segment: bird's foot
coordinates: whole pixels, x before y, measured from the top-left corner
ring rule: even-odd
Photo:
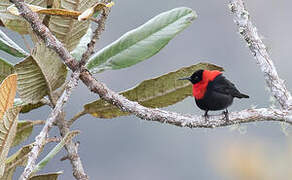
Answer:
[[[226,121],[227,123],[229,120],[229,113],[227,109],[224,111],[223,110],[223,114]]]
[[[205,119],[206,124],[209,120],[209,117],[208,112],[207,110],[203,116]]]

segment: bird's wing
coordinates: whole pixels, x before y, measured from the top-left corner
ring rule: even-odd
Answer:
[[[212,87],[211,88],[215,91],[219,93],[220,93],[233,96],[234,97],[241,97],[241,93],[237,89],[233,83],[232,83],[222,75],[218,75],[220,76],[216,77],[212,83]]]

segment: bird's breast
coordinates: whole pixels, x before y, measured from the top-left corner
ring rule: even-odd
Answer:
[[[200,82],[193,85],[193,96],[196,97],[194,98],[198,100],[203,98],[206,92],[208,84],[208,82]]]

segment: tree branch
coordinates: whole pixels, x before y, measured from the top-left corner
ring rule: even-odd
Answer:
[[[35,142],[33,147],[28,157],[27,165],[19,179],[20,180],[27,180],[35,167],[35,163],[40,151],[44,144],[48,136],[48,131],[52,128],[53,124],[62,111],[65,103],[66,103],[72,91],[72,89],[76,87],[78,83],[79,78],[79,71],[75,72],[74,72],[72,77],[67,85],[66,89],[58,100],[55,107],[50,114],[42,130],[39,134],[35,139]]]
[[[250,48],[255,55],[265,75],[267,83],[271,89],[272,92],[282,106],[284,110],[263,108],[259,109],[249,109],[238,112],[233,112],[229,114],[229,122],[224,120],[223,115],[215,116],[211,116],[209,121],[206,121],[202,116],[184,115],[178,113],[165,111],[158,109],[147,108],[140,105],[136,102],[131,101],[107,88],[104,84],[94,79],[90,73],[85,69],[82,70],[80,74],[80,78],[87,87],[92,91],[98,94],[103,99],[119,107],[120,109],[134,114],[142,119],[171,124],[182,127],[199,128],[211,128],[231,125],[241,123],[245,123],[259,121],[282,121],[292,124],[292,119],[289,111],[285,110],[290,106],[290,95],[282,81],[278,76],[274,66],[271,60],[266,52],[265,48],[257,34],[255,29],[250,22],[248,16],[246,14],[238,13],[240,12],[237,8],[237,4],[231,6],[231,10],[240,18],[244,17],[245,22],[246,20],[247,26],[243,26],[240,29],[241,34],[244,34],[246,41],[250,43]],[[36,14],[26,7],[22,0],[12,0],[15,4],[21,14],[31,25],[34,31],[39,36],[46,42],[47,46],[56,51],[64,62],[73,72],[78,69],[78,63],[63,46],[39,20]],[[239,19],[239,24],[244,23]],[[248,33],[253,33],[250,38]],[[238,1],[232,1],[233,4]]]
[[[193,127],[201,127],[210,128],[248,122],[268,120],[281,121],[286,121],[290,122],[290,116],[287,115],[287,111],[276,110],[272,109],[254,109],[246,110],[239,112],[230,113],[230,121],[227,123],[223,122],[221,116],[216,116],[211,118],[209,122],[205,122],[203,117],[199,116],[182,115],[174,112],[163,111],[163,110],[147,108],[140,105],[136,102],[131,101],[116,93],[109,89],[102,83],[93,78],[91,74],[87,71],[83,70],[80,75],[80,78],[87,87],[93,92],[99,94],[101,98],[115,105],[124,111],[130,112],[143,119],[182,126]],[[31,25],[33,29],[45,42],[50,41],[50,45],[54,49],[62,49],[59,51],[64,53],[59,53],[61,58],[70,69],[74,71],[77,68],[75,60],[59,41],[55,38],[51,36],[53,36],[49,30],[45,26],[40,23],[33,23],[36,21],[32,12],[22,3],[16,0],[13,1],[17,1],[16,6],[20,11],[22,16],[26,18]],[[273,83],[273,77],[270,82]],[[283,89],[280,87],[279,91]],[[277,81],[277,77],[275,80]]]
[[[245,40],[257,63],[260,67],[263,73],[268,87],[273,95],[279,103],[283,109],[292,109],[292,100],[290,92],[287,89],[285,85],[283,80],[279,78],[279,77],[273,62],[270,57],[266,49],[266,47],[259,36],[257,29],[251,21],[249,13],[246,9],[243,0],[231,0],[229,6],[230,9],[234,16],[234,21],[238,27],[239,32],[243,39]]]
[[[65,146],[66,151],[67,149],[68,155],[65,157],[69,157],[66,159],[69,159],[71,164],[72,164],[73,176],[76,178],[74,179],[83,180],[88,180],[89,178],[85,172],[85,170],[84,170],[80,156],[78,154],[78,143],[74,143],[71,139]],[[60,118],[59,119],[57,125],[58,125],[60,132],[63,138],[70,130],[68,125],[66,120],[65,122],[64,116]]]
[[[80,65],[80,67],[85,65],[90,56],[93,54],[96,41],[98,41],[102,32],[105,30],[105,23],[107,19],[109,13],[109,9],[105,8],[104,9],[102,12],[101,16],[97,22],[98,26],[94,32],[90,42],[88,43],[87,47],[88,47],[86,52],[84,52],[80,61],[79,67]]]
[[[108,11],[103,11],[102,16],[98,22],[98,27],[95,31],[87,50],[83,55],[80,64],[75,60],[59,40],[49,31],[47,27],[43,25],[39,19],[37,14],[32,12],[25,4],[22,0],[12,0],[21,13],[24,18],[30,23],[35,33],[43,39],[48,47],[53,49],[60,57],[64,58],[66,65],[74,72],[75,76],[74,80],[78,81],[80,67],[84,65],[89,57],[92,53],[94,49],[95,42],[99,39],[101,33],[104,29],[104,24],[106,19],[108,15]],[[35,162],[43,140],[48,134],[48,132],[56,118],[57,118],[61,111],[60,110],[57,114],[54,110],[59,106],[57,104],[56,107],[52,112],[54,115],[53,119],[47,119],[50,120],[45,126],[42,132],[41,132],[36,140],[36,148],[33,149],[29,160],[27,166],[20,179],[27,179],[29,176],[35,165]],[[80,179],[85,180],[89,177],[85,174],[80,158],[77,153],[77,147],[72,141],[65,145],[68,152],[68,156],[70,160],[73,167],[73,174],[76,179]],[[60,122],[58,122],[58,126],[62,134],[63,134],[69,131],[67,124],[64,119],[60,118]]]
[[[106,85],[96,80],[86,72],[82,72],[81,75],[83,83],[88,86],[90,90],[100,95],[101,98],[113,104],[123,110],[134,114],[140,118],[145,120],[154,121],[171,124],[182,127],[199,128],[212,128],[231,125],[235,124],[252,122],[259,121],[283,121],[292,124],[292,118],[288,111],[284,110],[272,109],[265,108],[257,109],[249,109],[238,112],[229,113],[229,120],[230,121],[226,122],[223,115],[215,116],[211,116],[207,122],[203,116],[188,115],[184,115],[174,112],[164,111],[164,110],[148,108],[141,105],[136,102],[131,101],[122,96],[106,87]]]

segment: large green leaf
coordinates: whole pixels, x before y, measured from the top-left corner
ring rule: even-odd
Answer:
[[[14,42],[7,36],[6,35],[5,33],[0,30],[0,50],[2,50],[14,56],[19,57],[24,57],[28,56],[28,53],[27,53]]]
[[[73,139],[76,135],[80,133],[78,130],[73,130],[75,131],[68,132],[60,142],[48,153],[46,157],[43,158],[35,167],[31,174],[33,175],[34,174],[39,171],[46,166],[47,163],[62,149],[65,144],[66,144]]]
[[[39,43],[41,44],[37,44],[31,56],[28,57],[23,61],[15,65],[15,70],[18,75],[18,91],[21,98],[25,103],[30,103],[35,104],[39,102],[43,97],[51,93],[58,88],[65,82],[67,71],[66,67],[61,61],[58,55],[51,49],[46,47],[44,43]]]
[[[4,174],[1,178],[0,176],[0,180],[13,180],[13,175],[15,170],[17,166],[25,166],[27,161],[28,155],[31,150],[33,146],[33,144],[31,144],[23,147],[15,153],[6,159],[5,165],[5,169]]]
[[[173,38],[180,32],[190,25],[197,16],[195,12],[191,8],[181,7],[163,13],[153,18],[147,22],[143,25],[133,30],[128,32],[118,39],[92,56],[89,60],[86,66],[92,72],[97,72],[102,71],[108,69],[118,69],[128,67],[138,63],[154,55],[162,49]]]
[[[26,20],[19,16],[13,15],[7,11],[7,8],[13,4],[8,0],[0,0],[0,20],[2,21],[6,28],[8,28],[21,34],[27,34],[29,33],[29,29],[30,27],[26,21]],[[38,5],[36,6],[46,7],[47,5],[47,1],[45,0],[26,0],[24,1],[28,4]],[[43,15],[42,17],[44,17]]]
[[[71,18],[55,16],[51,16],[49,24],[49,28],[53,33],[65,46],[69,51],[72,51],[78,44],[80,40],[86,33],[90,23],[90,21],[79,21],[75,19]],[[83,11],[87,9],[96,3],[96,1],[94,0],[60,0],[61,4],[60,3],[60,7],[58,7],[58,3],[54,3],[54,7],[52,8],[62,8],[68,10],[73,10],[82,12]]]
[[[178,81],[179,78],[189,76],[194,72],[200,69],[217,70],[224,71],[221,67],[214,65],[206,63],[200,63],[192,66],[182,68],[174,72],[171,72],[162,76],[144,81],[134,88],[120,93],[120,94],[124,96],[130,100],[135,101],[144,106],[154,108],[160,108],[169,106],[183,100],[187,97],[192,95],[192,87],[189,81]],[[124,112],[115,106],[104,101],[100,99],[84,106],[84,112],[85,112],[99,118],[112,118],[120,116],[124,116],[129,114],[128,112]]]
[[[1,82],[9,75],[14,73],[14,69],[13,65],[6,61],[0,58],[0,82]]]
[[[13,142],[13,140],[15,136],[17,128],[17,119],[20,108],[18,107],[14,108],[12,108],[6,111],[5,115],[4,115],[3,119],[0,120],[0,145],[1,143],[0,150],[0,177],[4,174],[6,158],[8,154],[10,148]]]

